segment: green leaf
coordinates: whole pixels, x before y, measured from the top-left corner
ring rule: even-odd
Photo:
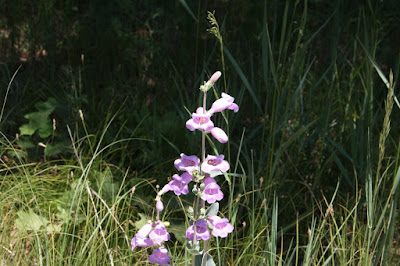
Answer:
[[[58,105],[58,103],[54,98],[50,97],[46,102],[39,102],[35,104],[35,106],[39,111],[40,112],[44,112],[49,114],[53,112],[54,110]]]
[[[25,124],[23,125],[19,128],[20,130],[20,135],[28,135],[30,136],[34,134],[36,130],[36,128],[32,127],[33,126],[29,124]]]
[[[175,223],[171,221],[169,226],[168,229],[169,232],[174,234],[175,238],[181,243],[184,244],[186,240],[186,227],[184,223]]]
[[[96,186],[99,190],[99,194],[106,200],[110,202],[114,202],[116,198],[119,191],[120,186],[120,182],[115,181],[112,174],[111,170],[108,166],[103,172],[94,171],[96,172],[94,172],[96,176]]]
[[[62,228],[62,224],[60,223],[51,223],[47,225],[46,230],[48,232],[52,233],[56,233],[60,232]]]
[[[46,144],[46,146],[44,150],[44,155],[49,157],[52,156],[63,153],[67,150],[67,145],[66,145],[63,143],[57,142],[59,143],[51,144]]]
[[[186,248],[188,252],[192,255],[200,255],[201,257],[202,251],[201,253],[200,248],[199,241],[197,241],[195,246],[193,246],[193,242],[187,239],[186,244]]]
[[[68,220],[68,214],[67,210],[61,207],[62,206],[57,206],[57,210],[56,217],[64,223]]]
[[[53,130],[51,121],[49,116],[54,110],[58,104],[54,98],[49,98],[48,101],[36,103],[35,106],[39,111],[26,114],[24,117],[29,120],[28,124],[25,124],[20,127],[20,131],[21,135],[27,135],[32,136],[37,130],[40,138],[45,138],[51,135]]]
[[[23,140],[21,139],[17,141],[17,144],[22,148],[25,150],[35,148],[36,146],[32,141],[28,140]]]
[[[13,149],[13,150],[8,151],[7,154],[8,155],[11,157],[18,158],[25,158],[27,157],[27,153],[25,151]]]
[[[135,222],[135,226],[138,230],[148,223],[149,220],[151,220],[151,217],[145,214],[141,213],[137,214],[139,215],[141,219],[140,220]]]
[[[211,255],[207,253],[208,254],[205,254],[204,258],[206,261],[205,265],[208,266],[214,266],[216,265]],[[202,266],[203,255],[196,255],[195,258],[195,266]]]
[[[17,228],[19,232],[27,232],[28,230],[39,231],[42,226],[45,227],[48,223],[47,219],[42,218],[42,219],[30,209],[29,208],[29,212],[19,211],[17,213],[18,217],[15,221],[15,225]]]

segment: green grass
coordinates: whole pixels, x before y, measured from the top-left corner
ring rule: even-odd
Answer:
[[[3,99],[0,120],[0,265],[145,265],[149,250],[143,249],[131,251],[130,241],[142,223],[155,215],[154,200],[157,185],[163,186],[175,172],[173,162],[181,152],[200,155],[199,135],[185,130],[184,123],[201,100],[196,87],[218,68],[224,73],[213,94],[228,92],[241,107],[236,115],[227,114],[213,122],[227,130],[230,140],[228,145],[208,143],[207,151],[227,155],[232,172],[218,180],[226,196],[220,205],[222,215],[229,218],[235,229],[226,239],[212,239],[209,244],[214,261],[220,265],[395,265],[399,262],[398,209],[400,172],[399,157],[399,105],[396,91],[399,71],[398,36],[398,10],[396,1],[361,1],[355,4],[344,1],[274,1],[239,3],[197,1],[153,2],[142,3],[122,1],[112,7],[91,2],[87,5],[72,1],[59,2],[42,0],[35,7],[17,2],[7,4],[8,12],[1,10],[0,28],[11,31],[7,38],[1,30],[1,94]],[[174,265],[185,265],[184,232],[185,219],[183,208],[191,202],[190,198],[167,196],[163,198],[166,208],[162,219],[170,222],[169,231],[174,235],[167,245]],[[32,113],[42,115],[43,121],[34,126],[48,128],[48,134],[21,135],[20,127],[29,123],[23,116]],[[34,104],[45,104],[50,97],[54,98],[54,110],[49,115]],[[210,34],[207,13],[213,10],[218,27]],[[27,60],[16,73],[21,55],[28,55]],[[46,49],[47,55],[32,56],[40,49]],[[103,28],[107,34],[101,35],[98,28]]]

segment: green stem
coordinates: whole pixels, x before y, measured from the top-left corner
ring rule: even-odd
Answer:
[[[202,159],[201,163],[203,163],[205,160],[205,155],[206,151],[205,144],[205,136],[206,134],[203,130],[202,133]],[[206,264],[206,260],[204,260],[204,256],[207,254],[208,250],[208,241],[206,240],[204,241],[203,252],[203,256],[202,265],[205,266]],[[207,92],[204,92],[203,97],[203,112],[205,115],[206,111],[206,104]],[[202,200],[202,208],[206,209],[205,208],[205,202],[206,201]],[[200,167],[200,172],[203,177],[204,173],[203,172]]]

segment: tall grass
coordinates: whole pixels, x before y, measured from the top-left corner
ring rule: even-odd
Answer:
[[[381,44],[387,41],[384,33],[394,18],[384,14],[385,4],[367,0],[356,8],[345,1],[337,0],[330,4],[316,1],[266,1],[262,5],[249,3],[241,8],[236,5],[229,6],[230,13],[223,13],[224,3],[213,13],[218,27],[215,39],[211,34],[203,37],[202,30],[209,26],[205,11],[213,9],[208,2],[192,2],[181,0],[174,8],[181,8],[175,22],[180,32],[195,32],[187,43],[196,42],[192,47],[183,40],[180,52],[172,52],[163,44],[168,60],[151,45],[139,59],[125,50],[144,72],[137,84],[115,67],[107,80],[93,80],[90,52],[76,64],[62,67],[60,85],[67,94],[52,92],[62,104],[64,96],[72,104],[59,109],[55,115],[61,124],[55,131],[70,142],[69,152],[52,158],[40,157],[36,161],[28,156],[15,135],[13,122],[25,123],[24,119],[14,117],[28,113],[28,107],[21,109],[21,114],[10,114],[10,98],[22,87],[22,95],[39,84],[21,68],[15,79],[4,74],[6,92],[1,113],[0,194],[0,265],[146,265],[147,250],[131,251],[130,240],[142,223],[154,215],[152,197],[157,185],[163,185],[174,172],[170,165],[183,148],[194,155],[198,150],[193,134],[182,131],[189,111],[201,101],[192,90],[209,73],[220,68],[224,73],[224,82],[217,86],[215,94],[225,91],[234,96],[241,108],[237,116],[223,116],[229,123],[230,141],[228,151],[231,170],[222,186],[228,198],[221,203],[221,211],[236,227],[228,239],[215,239],[210,242],[210,251],[218,265],[393,265],[398,263],[397,245],[398,221],[398,187],[400,179],[398,125],[390,122],[398,118],[398,102],[395,89],[399,66],[398,58],[385,65]],[[178,198],[167,198],[164,219],[169,221],[174,240],[167,245],[174,265],[185,265],[183,202]],[[171,33],[168,22],[157,21],[169,17],[155,8],[146,23],[145,40],[138,40],[115,21],[124,45],[131,40],[141,45]],[[40,95],[47,95],[54,82],[40,80],[45,88],[38,91]],[[209,149],[216,153],[223,153],[225,148],[217,144]],[[43,7],[41,15],[52,17],[52,9]],[[75,60],[72,47],[68,52],[71,62]],[[188,57],[195,57],[195,65],[188,65]],[[117,96],[112,104],[108,103],[109,95]],[[47,141],[33,136],[34,143]],[[134,7],[146,9],[151,3]],[[96,94],[99,88],[106,97]],[[173,11],[164,5],[162,10]]]

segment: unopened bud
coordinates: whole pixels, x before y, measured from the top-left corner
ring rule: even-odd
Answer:
[[[159,212],[163,211],[164,207],[162,202],[159,198],[156,203],[156,208],[158,212]]]
[[[214,73],[211,77],[208,82],[213,83],[214,83],[221,77],[221,73],[222,72],[218,71]]]

